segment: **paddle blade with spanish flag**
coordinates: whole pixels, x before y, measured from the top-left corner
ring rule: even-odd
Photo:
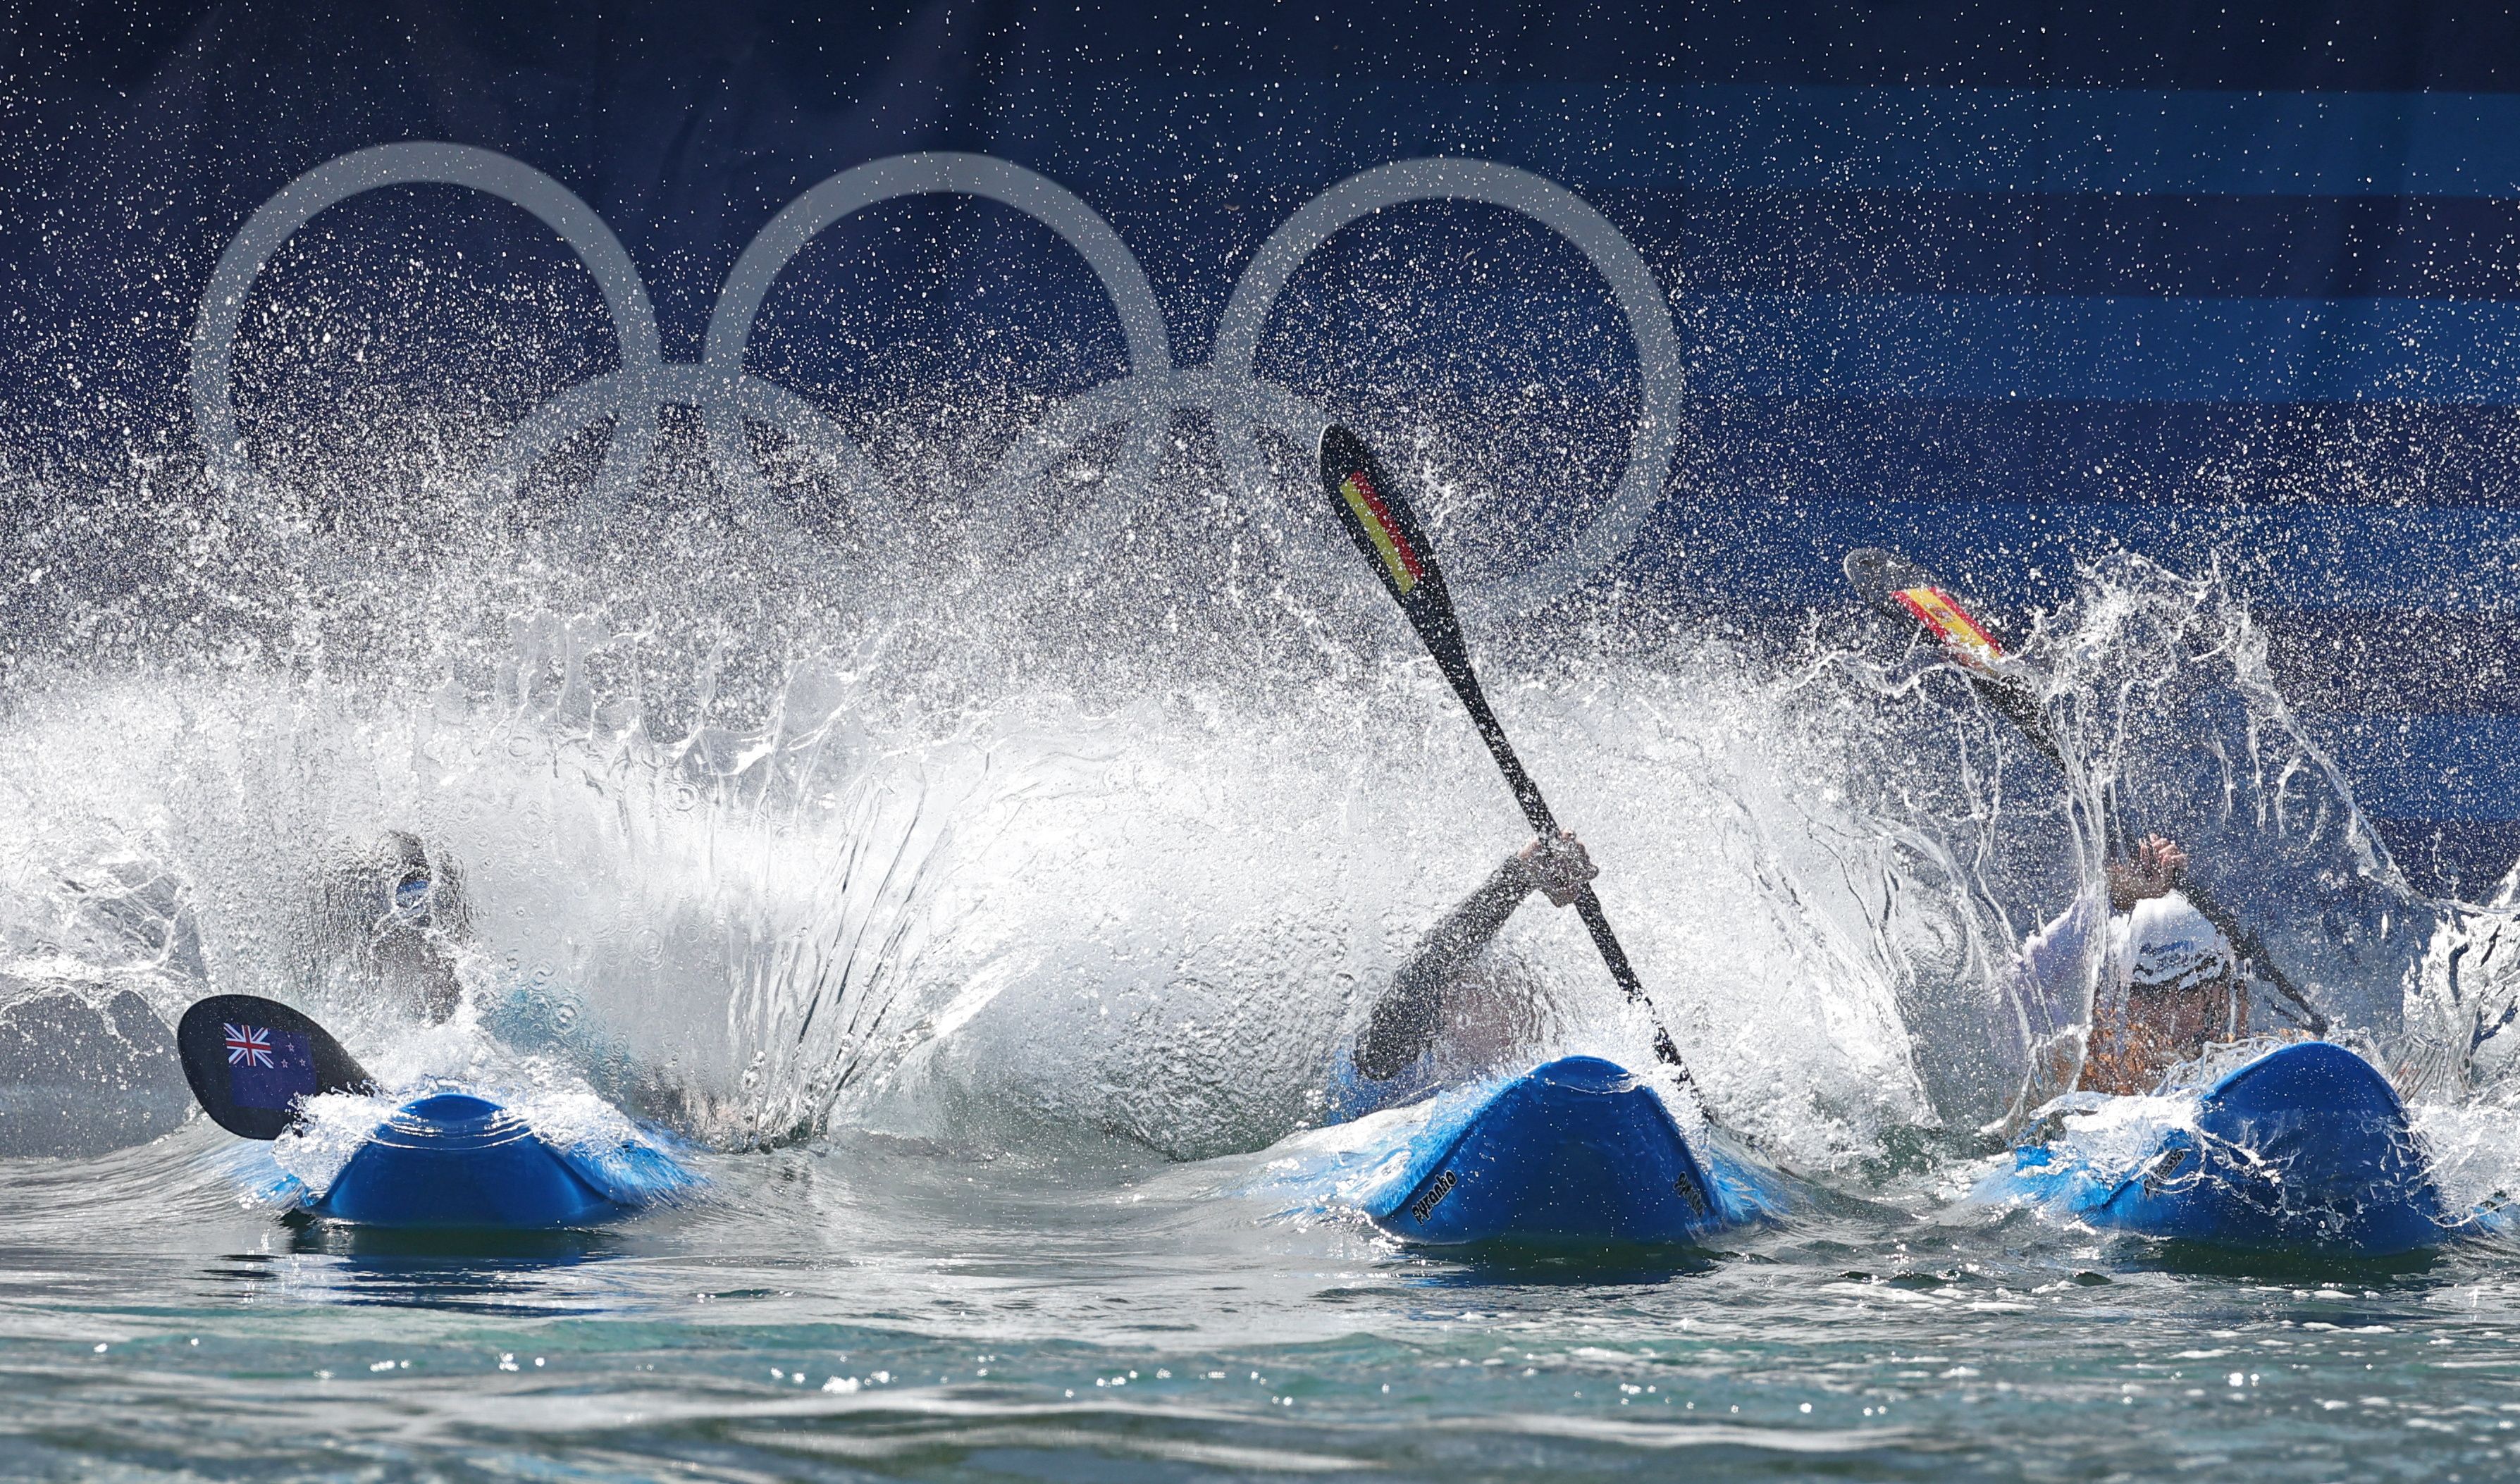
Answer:
[[[2035,694],[2023,680],[1994,629],[1918,564],[1896,553],[1875,547],[1851,551],[1842,562],[1846,575],[1866,604],[1888,618],[1912,623],[1937,644],[1944,655],[1959,666],[1979,695],[2000,713],[2016,724],[2031,742],[2052,758],[2060,755]]]
[[[1952,659],[1973,670],[1994,674],[2006,650],[1965,606],[1919,566],[1897,554],[1876,547],[1850,552],[1844,562],[1847,576],[1868,604],[1887,616],[1911,618],[1938,642]]]
[[[1320,445],[1320,468],[1324,486],[1341,522],[1385,586],[1422,633],[1455,628],[1451,603],[1430,543],[1413,509],[1361,437],[1341,427],[1332,426],[1324,429]]]

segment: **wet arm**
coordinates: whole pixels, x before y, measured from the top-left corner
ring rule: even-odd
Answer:
[[[2084,1033],[2091,1009],[2092,958],[2109,918],[2105,893],[2090,890],[2024,944],[2009,972],[2006,994],[2019,1079],[2011,1119],[2060,1094],[2072,1090],[2081,1075],[2084,1058]]]
[[[1491,942],[1533,887],[1529,872],[1520,858],[1509,858],[1474,892],[1438,922],[1400,970],[1376,1006],[1354,1049],[1356,1069],[1369,1080],[1382,1081],[1402,1072],[1432,1044],[1442,1025],[1442,998],[1446,986]]]

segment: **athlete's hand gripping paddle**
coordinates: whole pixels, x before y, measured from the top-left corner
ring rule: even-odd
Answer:
[[[212,1119],[228,1131],[249,1140],[270,1141],[295,1123],[303,1100],[330,1092],[373,1093],[375,1081],[330,1034],[303,1013],[271,1000],[242,995],[219,995],[197,1002],[180,1017],[176,1039],[182,1066],[198,1101]]]
[[[1554,840],[1560,832],[1553,815],[1522,765],[1487,702],[1469,660],[1452,601],[1427,538],[1413,510],[1361,438],[1341,427],[1325,427],[1320,444],[1320,473],[1331,506],[1461,699],[1533,829],[1545,839]],[[1655,1017],[1654,1053],[1682,1084],[1694,1087],[1692,1080],[1610,926],[1593,888],[1585,883],[1575,895],[1575,905],[1606,966],[1626,996]]]
[[[1914,624],[1941,647],[1986,703],[2014,723],[2036,747],[2062,767],[2063,754],[2031,689],[1993,631],[1920,566],[1898,554],[1874,547],[1851,551],[1843,561],[1847,577],[1868,606],[1895,621]],[[2203,886],[2182,873],[2176,883],[2197,912],[2229,941],[2255,973],[2296,1009],[2314,1035],[2326,1036],[2330,1022],[2270,958],[2261,938]]]

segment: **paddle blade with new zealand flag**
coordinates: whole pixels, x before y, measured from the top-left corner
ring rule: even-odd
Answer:
[[[222,995],[200,1000],[183,1014],[177,1029],[178,1050],[186,1076],[199,1102],[213,1120],[232,1133],[253,1140],[274,1140],[296,1120],[298,1106],[305,1099],[322,1093],[373,1091],[374,1082],[357,1061],[314,1020],[283,1004],[253,996]]]
[[[1319,454],[1322,481],[1334,511],[1359,549],[1447,674],[1466,673],[1467,659],[1453,604],[1430,543],[1413,508],[1362,438],[1343,427],[1329,426],[1322,433]]]

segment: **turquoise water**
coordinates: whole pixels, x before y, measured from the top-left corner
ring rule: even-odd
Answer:
[[[1887,1203],[1828,1195],[1792,1223],[1709,1252],[1513,1265],[1406,1252],[1345,1219],[1286,1220],[1246,1196],[1255,1159],[1175,1164],[1110,1147],[1029,1161],[904,1140],[841,1136],[819,1147],[704,1159],[717,1197],[599,1233],[492,1244],[290,1227],[236,1207],[225,1180],[201,1173],[224,1136],[202,1126],[98,1162],[12,1161],[0,1256],[1,1457],[11,1477],[685,1478],[1750,1477],[2158,1478],[2199,1469],[2265,1479],[2508,1477],[2520,1401],[2520,1294],[2509,1251],[2477,1248],[2372,1271],[2222,1262],[2059,1230],[2031,1215],[1951,1212],[1920,1191]]]

